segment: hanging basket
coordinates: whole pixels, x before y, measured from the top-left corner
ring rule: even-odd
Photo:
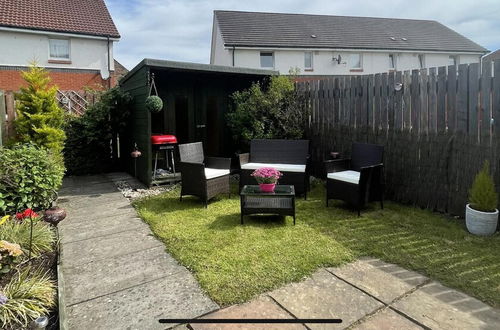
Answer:
[[[161,111],[163,107],[163,102],[161,98],[155,95],[150,95],[152,96],[147,97],[145,104],[147,109],[148,110],[153,113],[156,113]]]
[[[152,74],[151,77],[151,83],[149,91],[149,95],[146,100],[145,103],[146,109],[151,112],[154,113],[160,112],[163,108],[163,103],[162,99],[158,96],[157,88],[156,87],[154,78],[154,74]],[[154,88],[154,91],[155,95],[151,95],[151,94]]]

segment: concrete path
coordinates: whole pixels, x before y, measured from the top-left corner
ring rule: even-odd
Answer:
[[[217,305],[203,293],[195,279],[188,270],[177,263],[165,250],[164,245],[153,236],[148,226],[139,218],[127,199],[117,189],[113,181],[126,180],[132,185],[137,185],[136,181],[126,174],[111,174],[105,175],[82,177],[71,177],[66,179],[60,192],[58,204],[67,210],[68,216],[59,226],[61,241],[61,252],[59,268],[59,296],[61,325],[61,329],[164,329],[169,326],[158,324],[158,318],[190,318],[199,316],[218,309]]]
[[[302,282],[291,284],[263,295],[248,303],[229,307],[204,316],[203,318],[283,318],[287,319],[314,318],[340,318],[344,321],[340,324],[248,325],[228,324],[224,325],[192,324],[188,326],[196,330],[219,329],[342,329],[346,328],[363,330],[380,329],[500,329],[500,311],[458,291],[446,287],[419,274],[379,260],[366,258],[338,268],[321,269]]]

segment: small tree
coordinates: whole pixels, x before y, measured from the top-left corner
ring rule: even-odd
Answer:
[[[489,162],[485,160],[483,167],[476,176],[472,186],[469,192],[469,199],[470,205],[473,209],[484,212],[495,212],[496,208],[498,204],[498,195],[495,190],[494,182],[489,170]]]
[[[64,112],[59,106],[56,99],[57,87],[49,85],[51,80],[46,70],[37,66],[36,64],[32,64],[28,71],[22,72],[22,77],[27,83],[27,87],[21,87],[20,92],[16,95],[17,105],[17,118],[15,122],[15,126],[17,134],[17,141],[24,143],[33,143],[38,146],[49,149],[55,154],[59,155],[61,153],[65,139],[65,134],[62,128],[64,121]]]
[[[266,88],[260,83],[255,83],[249,88],[242,91],[235,92],[232,96],[234,103],[234,107],[228,115],[228,125],[232,132],[234,140],[243,148],[247,148],[251,139],[264,138],[274,138],[297,139],[302,138],[304,134],[307,115],[301,95],[295,91],[293,76],[272,76],[269,80]]]

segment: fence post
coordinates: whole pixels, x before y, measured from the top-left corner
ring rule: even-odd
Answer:
[[[2,146],[3,142],[6,138],[6,134],[5,119],[6,115],[5,108],[5,97],[3,91],[0,91],[0,146]]]
[[[478,95],[479,91],[479,63],[473,63],[469,65],[469,72],[468,79],[469,77],[468,88],[468,134],[477,141],[479,136],[478,115],[478,103],[479,99]]]

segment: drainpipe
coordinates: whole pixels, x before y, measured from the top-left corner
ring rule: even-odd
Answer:
[[[110,67],[111,69],[110,60],[110,39],[108,35],[107,37],[107,48],[108,66],[108,71],[109,75],[108,82],[108,88],[111,88],[111,72]]]
[[[233,46],[232,53],[232,65],[234,68],[235,64],[235,46]]]

